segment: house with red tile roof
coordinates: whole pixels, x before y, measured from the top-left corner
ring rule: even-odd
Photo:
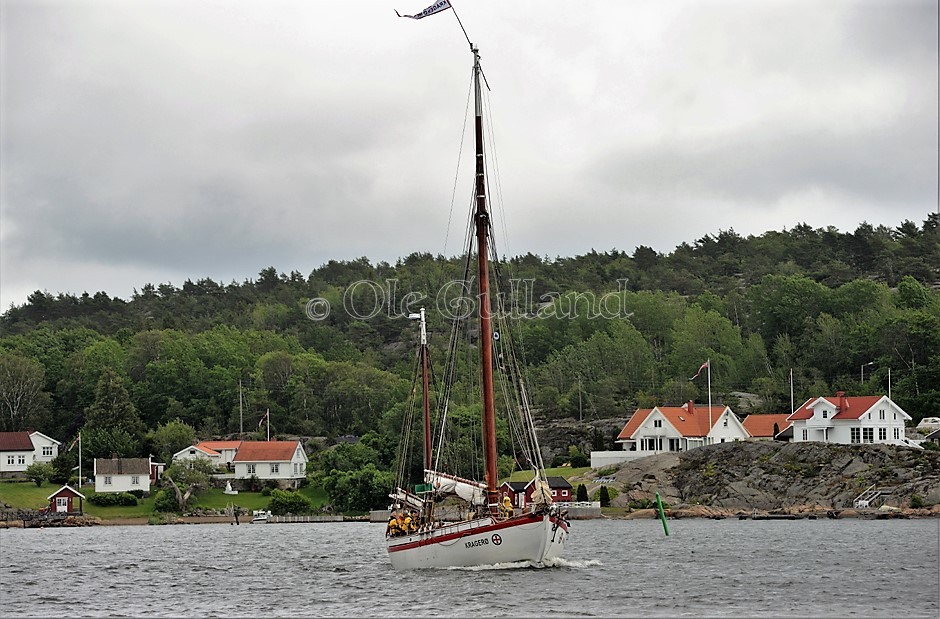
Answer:
[[[240,440],[232,440],[228,441],[200,441],[197,446],[217,453],[220,457],[220,464],[228,464],[234,461],[235,456],[242,443]]]
[[[637,409],[616,439],[623,447],[622,451],[591,452],[591,466],[595,468],[665,452],[680,452],[710,444],[749,439],[749,434],[728,406],[715,406],[697,405],[690,401],[680,407],[655,407],[651,409]]]
[[[792,432],[787,432],[791,424],[788,418],[790,414],[782,413],[784,414],[750,414],[743,420],[742,424],[749,434],[751,439],[756,440],[787,440],[792,436]]]
[[[838,391],[834,397],[823,396],[809,399],[787,418],[792,423],[794,443],[810,441],[845,444],[878,443],[920,447],[905,437],[905,422],[912,418],[887,396],[846,396],[845,391]]]
[[[220,452],[214,450],[204,446],[202,442],[182,449],[174,454],[171,459],[173,463],[200,458],[208,460],[214,466],[218,466],[222,464],[222,456]]]
[[[295,487],[299,486],[299,482],[306,476],[306,466],[308,459],[299,440],[291,441],[243,441],[237,452],[233,461],[234,469],[234,478],[239,479],[248,479],[254,476],[261,480],[278,480]]]

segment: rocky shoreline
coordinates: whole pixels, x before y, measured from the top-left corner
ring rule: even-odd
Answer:
[[[650,507],[658,493],[667,506],[684,513],[707,509],[726,516],[752,512],[785,514],[824,513],[834,510],[847,515],[854,507],[854,500],[869,489],[876,488],[879,494],[870,507],[886,506],[887,511],[917,517],[935,515],[940,503],[940,452],[878,444],[846,445],[761,441],[716,444],[684,452],[667,452],[592,471],[568,481],[575,487],[583,483],[591,497],[605,484],[612,497],[611,507]]]

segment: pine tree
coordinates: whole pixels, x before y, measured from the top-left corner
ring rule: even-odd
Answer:
[[[576,499],[579,502],[584,502],[588,501],[588,493],[586,488],[583,484],[579,484],[577,488]]]
[[[600,492],[599,498],[601,507],[609,507],[610,503],[610,499],[609,492],[606,485],[601,487]]]

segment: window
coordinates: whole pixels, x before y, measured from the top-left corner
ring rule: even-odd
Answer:
[[[68,497],[56,497],[56,505],[58,511],[65,511],[68,507]]]
[[[276,463],[268,465],[270,466],[270,473],[273,474],[278,474],[279,472],[279,464]]]
[[[857,444],[861,442],[861,432],[860,428],[851,428],[851,438],[850,442],[853,444]]]
[[[7,464],[9,465],[13,465],[15,462],[15,456],[11,455],[8,455],[7,460]]]
[[[140,483],[139,476],[135,475],[131,477],[131,485],[132,485],[136,486],[141,484]]]
[[[879,428],[878,435],[879,441],[883,441],[887,440],[887,428]]]
[[[808,439],[808,431],[807,429],[803,429],[802,432],[802,439],[805,441],[809,440]]]
[[[22,465],[26,464],[26,459],[25,455],[18,455],[17,458],[17,464]]]
[[[899,439],[900,437],[900,429],[896,427],[895,429],[894,427],[894,437],[895,439]]]
[[[897,414],[895,411],[893,414],[893,419],[896,420],[897,418]]]
[[[654,427],[659,428],[663,427],[662,426],[662,421],[661,419],[658,419],[654,420]]]
[[[247,464],[247,473],[248,475],[252,475],[256,474],[256,465],[254,464]]]
[[[727,440],[725,438],[721,438],[720,441],[722,443],[723,443]]]
[[[874,428],[869,427],[867,428],[862,428],[863,443],[874,443]]]
[[[552,490],[551,493],[552,497],[555,497],[557,492],[556,490]]]
[[[879,410],[879,419],[884,420],[885,418],[885,412],[882,408],[882,410]]]
[[[724,419],[723,425],[724,427],[728,427],[729,423],[729,420],[727,416]]]
[[[53,456],[53,450],[52,446],[43,446],[42,451],[42,455],[45,457],[49,457]]]
[[[822,410],[822,417],[823,419],[827,419],[828,417],[828,411],[826,410]]]
[[[104,479],[104,485],[112,485],[112,477],[110,476],[105,476]]]

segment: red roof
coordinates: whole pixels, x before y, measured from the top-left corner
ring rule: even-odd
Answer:
[[[0,451],[33,451],[34,447],[28,431],[21,432],[0,432]]]
[[[836,420],[856,420],[875,406],[884,396],[865,396],[847,397],[841,392],[837,392],[836,396],[810,399],[787,418],[791,421],[809,419],[813,417],[815,407],[819,405],[821,400],[828,402],[838,411],[831,419]]]
[[[290,461],[299,445],[299,441],[243,441],[233,460],[235,462],[267,462]]]
[[[242,443],[242,441],[202,441],[197,444],[197,447],[206,448],[217,452],[222,450],[231,449],[238,450]]]
[[[690,413],[687,404],[680,407],[657,407],[653,409],[638,409],[631,418],[618,436],[617,440],[631,439],[654,410],[662,414],[668,421],[683,437],[703,437],[707,435],[714,424],[718,422],[727,407],[723,406],[711,406],[711,427],[709,423],[709,406],[693,405]]]
[[[774,424],[777,424],[777,429],[780,433],[791,425],[787,419],[790,414],[751,414],[746,417],[742,423],[744,427],[752,437],[764,437],[773,438],[774,434]]]
[[[208,447],[201,443],[193,446],[192,448],[200,451],[210,456],[220,456],[221,454],[213,449]]]

